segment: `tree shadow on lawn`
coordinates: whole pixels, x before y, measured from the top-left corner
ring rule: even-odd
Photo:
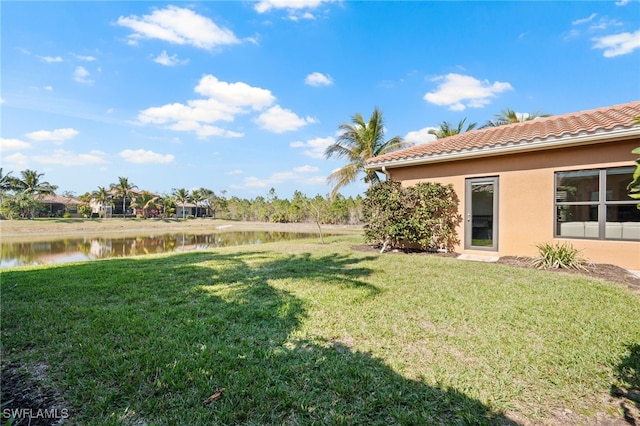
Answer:
[[[627,347],[628,353],[626,357],[622,359],[614,371],[618,382],[611,385],[611,395],[620,399],[620,406],[626,422],[632,425],[640,424],[640,344],[632,344]]]
[[[157,258],[128,258],[3,273],[2,309],[3,313],[3,355],[11,361],[26,366],[41,362],[49,366],[48,377],[69,405],[77,423],[232,424],[517,424],[508,418],[456,390],[437,387],[404,378],[388,367],[382,360],[332,341],[289,339],[306,317],[305,301],[269,284],[269,279],[312,279],[314,286],[325,286],[327,291],[341,291],[346,297],[374,297],[379,290],[362,279],[372,272],[359,264],[364,258],[338,254],[315,256],[308,254],[277,257],[256,251],[231,254],[200,252]],[[216,391],[224,389],[221,397],[207,405],[202,402]],[[5,401],[12,396],[2,394]]]

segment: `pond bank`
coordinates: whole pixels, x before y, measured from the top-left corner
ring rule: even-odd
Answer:
[[[313,223],[276,223],[233,221],[207,218],[182,220],[174,219],[129,219],[111,218],[109,219],[44,219],[22,220],[0,220],[0,235],[3,241],[31,241],[53,236],[60,237],[74,237],[86,235],[118,236],[133,235],[150,232],[158,233],[212,231],[222,232],[227,231],[271,231],[294,232],[318,232],[318,226]],[[343,233],[348,234],[362,232],[362,225],[328,225],[321,225],[323,233]]]

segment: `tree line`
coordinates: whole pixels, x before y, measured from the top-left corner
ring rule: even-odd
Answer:
[[[144,190],[138,190],[137,186],[126,177],[119,177],[118,181],[107,186],[100,186],[94,191],[85,193],[79,196],[69,192],[62,192],[60,196],[74,198],[81,202],[77,209],[79,215],[88,217],[92,215],[105,216],[104,212],[111,210],[113,216],[146,218],[155,217],[176,217],[180,218],[207,217],[236,220],[286,223],[357,224],[362,221],[362,205],[363,199],[360,195],[347,198],[340,194],[310,197],[296,190],[291,199],[279,197],[273,187],[265,196],[258,196],[251,199],[234,196],[226,197],[226,190],[217,193],[210,189],[202,187],[197,189],[174,188],[169,194],[157,194]],[[56,194],[57,186],[43,180],[44,174],[28,169],[20,172],[19,176],[13,176],[13,172],[5,173],[0,167],[0,214],[6,218],[17,219],[32,218],[47,214],[41,201],[43,196]]]

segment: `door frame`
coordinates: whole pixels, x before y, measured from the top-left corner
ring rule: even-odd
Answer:
[[[499,176],[490,176],[486,177],[465,178],[465,214],[464,219],[465,223],[464,234],[464,248],[471,250],[498,251],[499,223]],[[493,193],[492,208],[493,220],[491,233],[492,235],[492,246],[474,246],[472,238],[472,221],[473,217],[472,188],[473,184],[489,184],[493,185]]]

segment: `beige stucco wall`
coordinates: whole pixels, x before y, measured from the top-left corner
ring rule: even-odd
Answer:
[[[423,180],[453,185],[460,200],[459,213],[464,216],[465,208],[465,178],[499,176],[499,213],[498,252],[464,250],[464,221],[458,231],[462,244],[455,250],[462,253],[506,256],[511,255],[533,256],[537,254],[536,244],[544,242],[569,241],[577,248],[582,250],[582,255],[595,263],[608,263],[640,271],[640,241],[616,241],[554,238],[554,171],[561,171],[626,166],[633,166],[636,156],[630,151],[640,145],[640,139],[578,147],[455,161],[399,168],[387,168],[390,177],[408,187]]]

